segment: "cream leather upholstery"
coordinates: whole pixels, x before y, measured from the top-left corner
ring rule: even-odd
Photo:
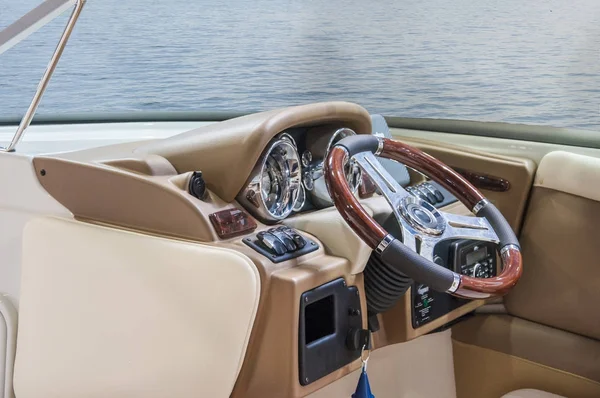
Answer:
[[[561,396],[543,391],[534,389],[521,389],[509,393],[502,396],[502,398],[565,398]]]
[[[560,151],[555,151],[546,155],[541,161],[536,174],[534,185],[568,193],[600,202],[600,159],[568,152]]]
[[[14,306],[18,308],[22,237],[22,232],[25,225],[33,216],[50,215],[65,217],[71,217],[71,213],[50,196],[41,186],[38,181],[30,157],[16,153],[0,153],[0,206],[0,252],[2,256],[0,267],[0,295],[7,295]]]
[[[14,382],[16,396],[20,398],[80,397],[143,398],[166,397],[229,397],[242,364],[257,309],[260,291],[260,279],[254,264],[245,256],[235,251],[123,231],[75,221],[50,218],[36,218],[27,225],[24,234],[21,296]]]

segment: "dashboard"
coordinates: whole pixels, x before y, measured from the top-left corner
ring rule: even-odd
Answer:
[[[264,396],[273,391],[281,391],[283,396],[298,397],[307,395],[360,367],[360,347],[350,350],[345,346],[348,329],[360,332],[369,327],[364,271],[372,259],[372,251],[347,225],[332,205],[323,176],[323,161],[331,147],[339,140],[353,134],[390,135],[385,120],[354,104],[335,102],[300,106],[256,114],[209,125],[166,139],[124,144],[87,151],[35,157],[32,162],[40,184],[78,220],[165,238],[174,241],[230,250],[249,260],[260,274],[260,298],[237,383],[232,396]],[[377,316],[380,329],[372,335],[375,348],[412,339],[430,332],[483,304],[481,300],[464,303],[447,302],[408,280],[406,292],[392,308]],[[454,211],[466,211],[449,193],[433,183],[409,177],[408,169],[396,162],[381,162],[398,182],[413,194],[438,207],[455,206]],[[383,224],[390,214],[389,206],[356,164],[351,161],[345,167],[347,181],[377,221]],[[484,267],[478,249],[466,245],[453,249],[464,265],[464,271],[478,275],[493,271],[491,265]],[[316,373],[321,348],[345,355],[328,357],[340,359]],[[226,317],[227,313],[215,303],[214,313]],[[272,242],[271,249],[263,242]]]

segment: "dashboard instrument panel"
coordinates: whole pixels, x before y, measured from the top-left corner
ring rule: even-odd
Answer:
[[[254,216],[267,223],[273,223],[284,219],[293,213],[333,206],[323,176],[323,163],[331,147],[341,139],[356,134],[351,128],[331,125],[325,125],[317,127],[289,129],[275,136],[266,146],[250,175],[244,187],[237,197],[238,201]],[[347,181],[355,193],[361,183],[361,168],[351,159],[346,166]]]

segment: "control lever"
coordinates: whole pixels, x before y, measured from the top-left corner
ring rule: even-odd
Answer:
[[[275,229],[282,232],[288,235],[294,242],[298,249],[302,249],[306,244],[306,240],[299,234],[296,231],[289,227],[285,226],[282,226]]]
[[[258,240],[273,253],[278,255],[282,255],[286,253],[287,249],[284,243],[277,237],[269,232],[261,231],[256,235]]]
[[[282,241],[286,247],[287,251],[290,252],[294,251],[298,248],[297,247],[292,237],[284,231],[279,228],[274,228],[267,231],[274,235],[278,238],[278,239]]]

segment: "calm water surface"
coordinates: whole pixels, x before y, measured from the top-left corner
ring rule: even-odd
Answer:
[[[600,130],[600,0],[228,0],[89,0],[38,112],[42,113],[177,110],[258,110],[324,100],[345,100],[360,103],[370,111],[388,115],[515,122]],[[24,113],[66,20],[66,15],[0,57],[0,116],[15,116]],[[0,27],[4,27],[37,4],[41,0],[0,0]]]

